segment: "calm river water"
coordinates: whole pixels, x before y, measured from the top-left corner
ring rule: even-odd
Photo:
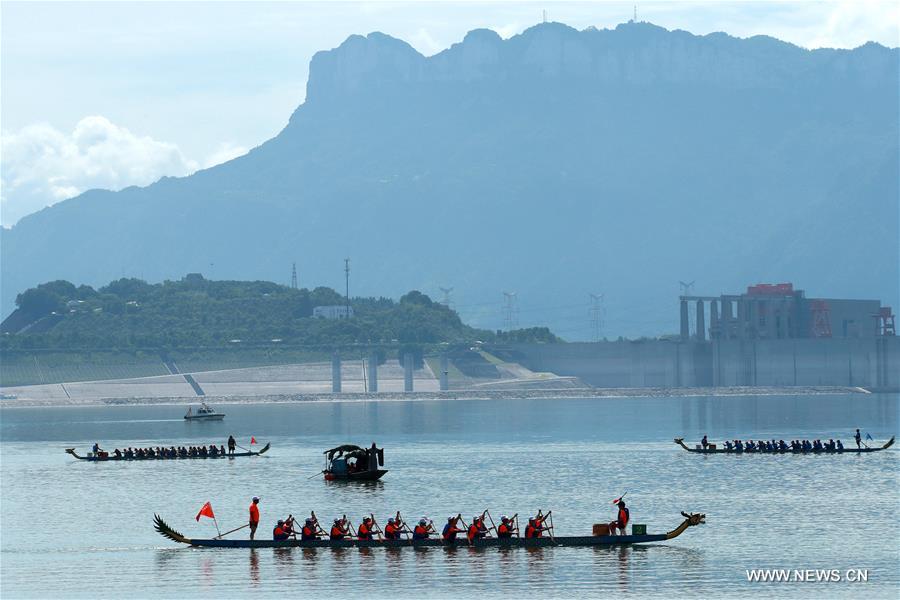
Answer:
[[[694,442],[707,432],[711,438],[842,438],[847,445],[856,426],[882,442],[898,432],[898,395],[320,403],[223,406],[228,417],[220,423],[185,423],[181,406],[0,409],[0,550],[0,595],[4,597],[309,597],[470,596],[609,597],[625,594],[643,597],[839,597],[896,598],[900,587],[900,455],[896,449],[863,456],[701,456],[688,454],[671,443],[676,435]],[[188,549],[162,538],[151,527],[154,512],[189,537],[212,537],[213,522],[193,520],[202,503],[211,501],[222,530],[244,524],[250,497],[262,496],[262,535],[270,532],[276,518],[316,511],[321,518],[374,512],[382,521],[398,509],[409,518],[427,515],[439,524],[460,510],[466,519],[488,507],[494,516],[552,509],[557,535],[585,535],[593,522],[607,522],[615,516],[610,501],[626,490],[633,522],[646,523],[650,532],[665,532],[680,523],[680,510],[706,513],[708,522],[665,544],[621,549],[559,548],[536,550],[302,550]],[[253,459],[94,463],[73,460],[62,450],[71,446],[86,452],[95,440],[105,447],[224,442],[231,433],[246,447],[251,435],[273,446],[267,455]],[[384,447],[388,473],[381,484],[364,486],[329,484],[312,476],[323,467],[322,450],[343,443],[367,445],[374,441]],[[746,569],[868,569],[868,583],[749,583]]]

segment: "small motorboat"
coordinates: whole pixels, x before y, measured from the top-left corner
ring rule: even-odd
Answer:
[[[388,470],[380,468],[384,465],[384,451],[373,443],[371,448],[363,448],[353,445],[342,445],[324,452],[326,459],[326,467],[322,472],[326,481],[378,481]]]
[[[185,420],[192,421],[205,421],[220,420],[224,419],[225,415],[224,413],[218,412],[214,409],[209,407],[204,401],[195,413],[190,406],[187,413],[184,417]]]

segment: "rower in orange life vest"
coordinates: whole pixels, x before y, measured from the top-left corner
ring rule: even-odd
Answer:
[[[544,520],[547,516],[537,516],[529,518],[525,533],[525,538],[538,538],[542,537],[543,530],[548,532],[549,528],[543,526]]]
[[[501,524],[497,528],[497,537],[502,539],[509,538],[513,536],[514,527],[510,519],[506,516],[501,516]]]
[[[306,519],[303,527],[301,531],[301,540],[314,540],[318,539],[318,532],[316,526],[315,520],[311,517]]]
[[[448,522],[443,529],[442,534],[442,539],[446,541],[455,541],[457,533],[462,533],[465,531],[456,527],[456,526],[460,517],[458,515],[455,517],[448,517]]]
[[[402,531],[402,522],[392,517],[388,519],[387,524],[384,529],[384,538],[393,540],[402,539],[401,535]]]
[[[273,530],[273,540],[278,541],[283,541],[287,540],[289,535],[284,529],[284,521],[279,519],[276,526]]]
[[[335,518],[329,534],[330,540],[343,540],[349,533],[345,517],[344,519]]]
[[[428,526],[428,522],[425,518],[421,518],[415,527],[413,531],[413,540],[419,540],[428,539],[432,531]]]
[[[484,523],[484,515],[479,516],[474,516],[472,522],[467,531],[467,538],[470,543],[477,539],[485,537],[488,531]]]
[[[626,527],[630,519],[630,513],[623,500],[619,499],[617,506],[618,506],[618,513],[617,520],[610,523],[609,527],[611,535],[616,535],[617,528],[621,532],[619,535],[626,535]]]
[[[358,526],[357,531],[357,538],[360,540],[373,540],[372,526],[373,528],[373,521],[371,517],[367,516],[363,518],[363,522]]]

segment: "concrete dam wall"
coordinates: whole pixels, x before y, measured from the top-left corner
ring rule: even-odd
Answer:
[[[595,387],[697,387],[722,386],[856,386],[885,390],[900,390],[900,337],[859,338],[683,341],[659,340],[553,344],[513,344],[491,349],[497,354],[520,363],[533,371],[548,371],[561,375],[575,376]]]

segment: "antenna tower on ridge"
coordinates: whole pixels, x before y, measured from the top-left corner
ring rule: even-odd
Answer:
[[[350,305],[349,298],[349,282],[350,266],[349,268],[350,259],[345,257],[345,302],[347,309],[347,315],[349,318],[349,309]]]
[[[508,292],[504,291],[503,294],[505,298],[504,313],[505,311],[505,327],[507,331],[511,331],[513,328],[518,326],[518,315],[517,292]]]
[[[451,308],[452,301],[451,298],[451,294],[454,289],[453,287],[446,288],[438,286],[443,294],[442,304],[443,304],[449,308]]]
[[[591,293],[590,296],[591,305],[589,310],[592,335],[594,342],[599,342],[601,338],[601,331],[603,323],[602,319],[604,311],[603,305],[604,295]]]
[[[298,282],[296,266],[296,262],[295,261],[292,265],[292,269],[291,286],[292,289],[297,289],[298,287]]]

